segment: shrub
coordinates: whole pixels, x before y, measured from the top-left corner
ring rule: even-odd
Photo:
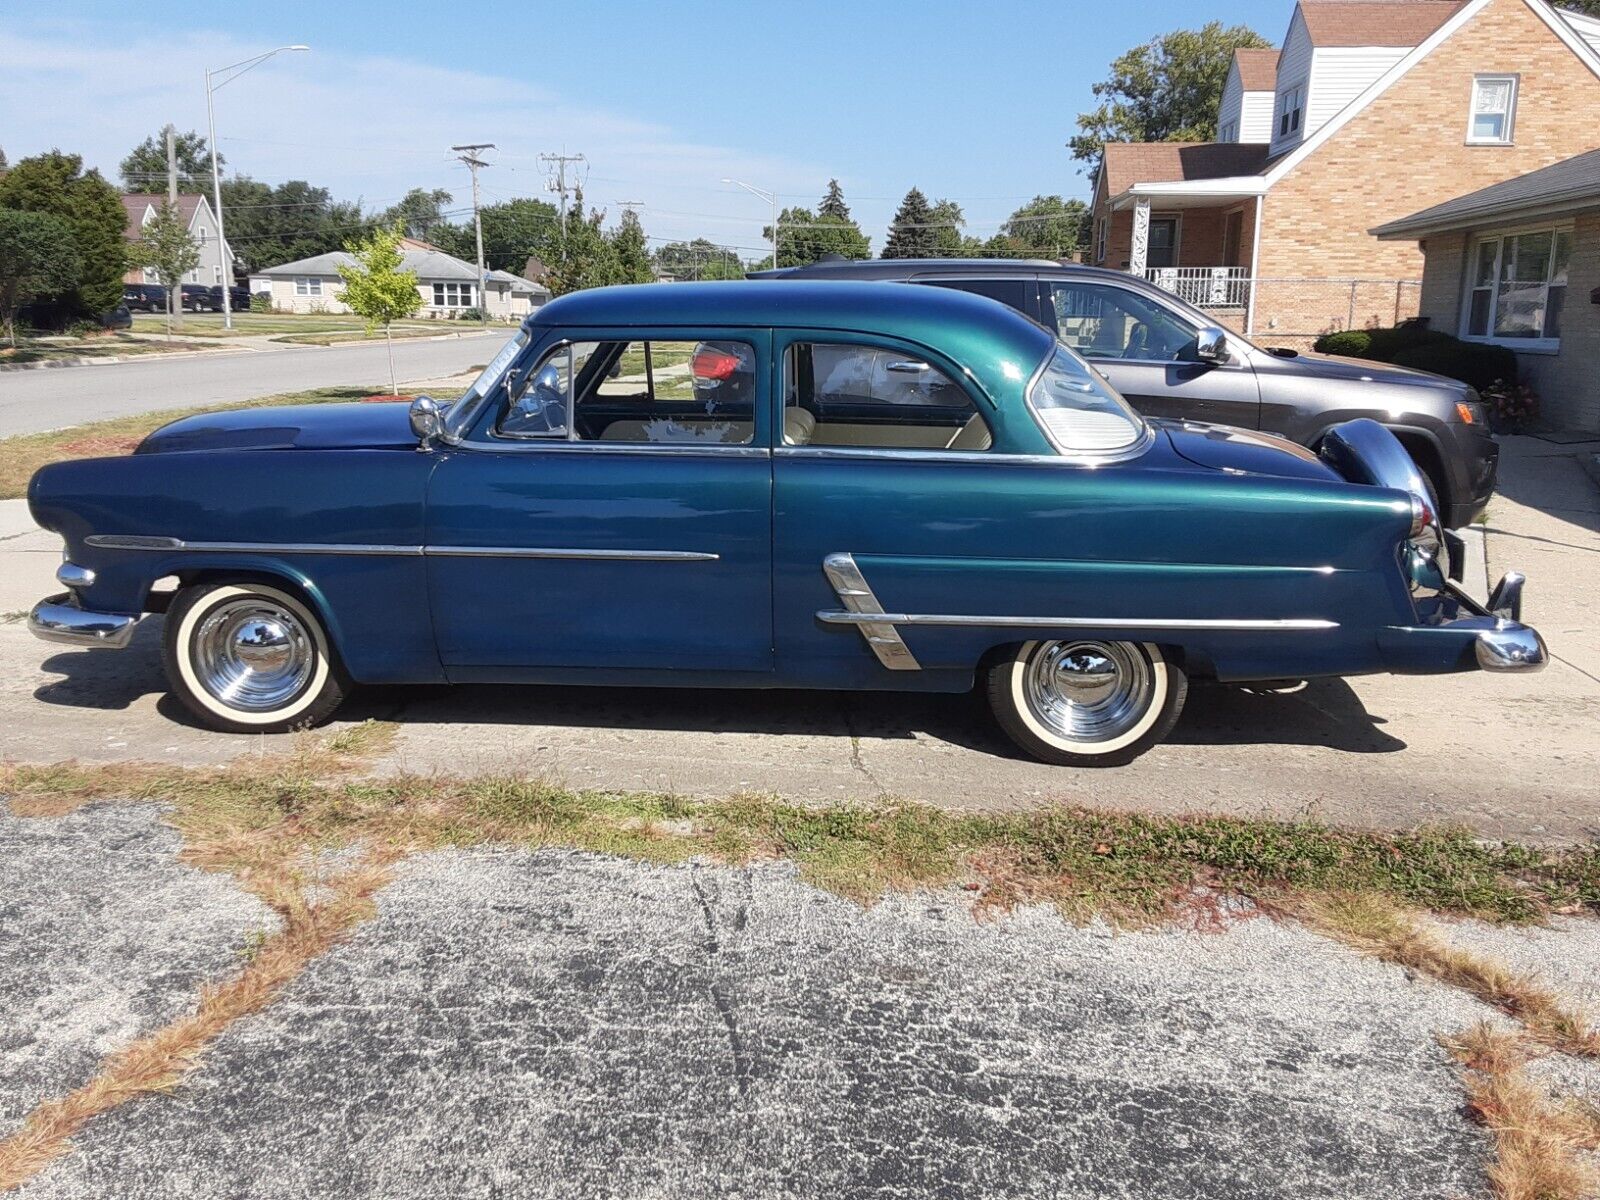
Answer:
[[[1382,361],[1397,362],[1400,355],[1425,346],[1448,345],[1458,341],[1450,335],[1430,329],[1419,322],[1408,322],[1395,327],[1373,329],[1366,331],[1369,336],[1369,350],[1367,356]]]
[[[1390,360],[1395,364],[1446,376],[1467,383],[1482,392],[1498,381],[1515,382],[1519,376],[1515,354],[1507,347],[1460,341],[1441,334],[1445,341],[1414,346],[1400,351]]]
[[[270,313],[275,310],[270,292],[254,292],[251,296],[249,309],[254,313]]]
[[[1489,407],[1491,426],[1496,432],[1521,432],[1537,415],[1539,406],[1538,397],[1530,386],[1510,383],[1501,378],[1481,389],[1482,398]]]
[[[1371,343],[1370,331],[1364,330],[1341,330],[1318,337],[1314,343],[1313,349],[1319,353],[1351,357],[1368,357]]]

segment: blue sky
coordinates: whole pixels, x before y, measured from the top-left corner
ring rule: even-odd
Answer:
[[[1276,42],[1287,26],[1292,0],[1239,0],[1206,8],[1174,0],[1103,4],[1073,2],[773,3],[476,3],[399,6],[354,1],[210,6],[145,0],[138,4],[50,14],[36,5],[0,5],[0,145],[12,160],[54,146],[81,153],[111,177],[125,151],[167,121],[204,131],[203,71],[278,45],[303,41],[312,52],[281,56],[218,93],[218,141],[230,167],[269,181],[301,177],[377,208],[414,186],[445,187],[464,205],[471,197],[465,170],[447,152],[452,142],[497,142],[484,178],[485,202],[545,193],[541,151],[588,155],[586,199],[615,217],[619,200],[642,200],[646,231],[657,239],[697,235],[757,251],[768,212],[756,198],[718,182],[727,175],[779,193],[784,203],[812,204],[835,175],[876,249],[897,201],[911,185],[963,204],[970,233],[987,237],[1015,206],[1036,192],[1086,196],[1088,182],[1063,145],[1112,57],[1157,33],[1215,18],[1249,24]]]

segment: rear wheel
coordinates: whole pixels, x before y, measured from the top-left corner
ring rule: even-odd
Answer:
[[[284,590],[252,582],[197,586],[179,593],[166,617],[165,668],[174,694],[207,726],[229,732],[279,732],[316,725],[329,717],[342,701],[350,682],[334,656],[322,621],[301,601]]]
[[[1110,766],[1126,764],[1166,737],[1180,715],[1187,689],[1186,675],[1155,644],[1096,640],[1031,641],[1011,649],[988,668],[984,689],[999,724],[1018,746],[1040,761],[1073,766]]]

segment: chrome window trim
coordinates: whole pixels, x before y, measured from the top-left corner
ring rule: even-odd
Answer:
[[[1113,395],[1123,403],[1138,421],[1141,428],[1141,435],[1128,445],[1092,453],[1066,449],[1052,434],[1033,403],[1033,392],[1048,369],[1058,349],[1064,349],[1094,370],[1093,364],[1057,338],[1028,380],[1023,395],[1025,408],[1038,431],[1048,444],[1054,447],[1061,459],[1083,466],[1121,463],[1141,456],[1154,444],[1156,433],[1148,419],[1130,405],[1107,379],[1103,382],[1112,389]]]
[[[829,624],[861,625],[874,624],[968,627],[1171,630],[1198,631],[1324,631],[1339,628],[1338,622],[1307,618],[1270,619],[1188,619],[1053,617],[947,614],[873,613],[823,610],[816,613],[817,619]]]
[[[564,441],[557,440],[539,441],[531,439],[517,442],[491,442],[469,438],[459,443],[456,448],[467,451],[498,453],[526,453],[530,452],[671,455],[708,455],[760,458],[769,457],[770,448],[762,445],[681,442],[645,443]]]
[[[931,461],[973,464],[996,461],[1002,461],[1030,465],[1073,465],[1070,459],[1058,454],[1039,455],[993,452],[951,451],[939,449],[920,450],[911,448],[800,446],[778,446],[774,452],[777,456],[805,458],[846,459],[880,458],[910,461]]]
[[[480,546],[390,545],[378,544],[221,542],[185,541],[179,538],[114,535],[89,535],[84,544],[100,548],[150,552],[298,554],[363,556],[442,557],[485,557],[578,560],[677,562],[720,560],[717,553],[663,549],[640,549]]]

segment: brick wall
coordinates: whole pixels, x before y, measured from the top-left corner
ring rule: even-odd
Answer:
[[[1575,222],[1573,251],[1569,266],[1569,282],[1562,314],[1562,332],[1559,352],[1555,355],[1518,354],[1523,380],[1531,385],[1540,398],[1542,419],[1553,427],[1600,433],[1600,306],[1590,302],[1590,293],[1600,286],[1600,209],[1580,215]]]

